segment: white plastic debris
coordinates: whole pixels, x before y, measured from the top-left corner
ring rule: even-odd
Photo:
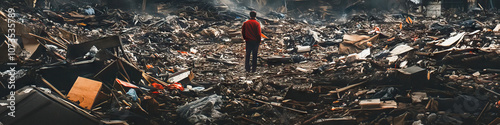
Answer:
[[[399,55],[414,49],[414,48],[411,47],[407,45],[400,45],[398,46],[391,51],[390,50],[391,55]]]
[[[399,57],[397,56],[393,56],[385,58],[389,61],[389,64],[391,64],[395,62],[396,62]]]
[[[92,46],[88,53],[85,54],[84,58],[91,57],[93,57],[97,54],[98,50],[95,46]]]
[[[463,33],[459,33],[456,35],[445,40],[445,41],[436,45],[440,46],[444,46],[447,47],[452,45],[458,41],[461,41],[465,35],[466,34],[464,31]]]
[[[179,107],[177,110],[180,116],[186,118],[190,123],[194,124],[198,123],[199,124],[206,123],[210,123],[223,116],[222,112],[217,111],[219,110],[222,103],[222,96],[220,96],[216,94],[213,95],[207,96]]]
[[[298,53],[302,52],[306,52],[311,51],[311,46],[302,46],[298,45],[297,48],[297,52],[300,52]]]
[[[371,54],[370,49],[371,48],[368,48],[364,50],[358,54],[359,58],[360,59],[364,59]]]

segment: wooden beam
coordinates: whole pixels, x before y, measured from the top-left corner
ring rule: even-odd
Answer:
[[[307,114],[307,111],[304,111],[291,108],[282,106],[280,105],[278,105],[271,103],[256,99],[250,98],[251,100],[262,103],[267,104],[278,107],[293,111],[304,114]]]
[[[43,82],[47,85],[58,94],[62,97],[65,98],[67,97],[64,95],[56,88],[50,83],[45,79],[42,77],[40,77]]]
[[[300,124],[304,125],[308,124],[315,119],[319,118],[318,117],[327,113],[327,111],[324,111],[319,114],[314,116],[307,120]]]
[[[65,50],[67,50],[67,47],[63,45],[61,45],[58,43],[51,40],[37,35],[30,33],[29,34],[29,35],[34,37],[40,39],[44,40],[48,42],[64,49]]]
[[[358,86],[367,82],[368,81],[364,81],[362,82],[361,82],[354,84],[341,88],[334,91],[330,91],[328,95],[330,95],[345,91],[354,87]]]

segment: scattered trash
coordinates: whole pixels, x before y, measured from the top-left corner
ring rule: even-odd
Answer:
[[[189,120],[189,122],[193,124],[198,123],[209,123],[214,121],[219,118],[223,117],[223,114],[218,111],[219,110],[222,103],[222,96],[220,96],[216,94],[208,96],[207,96],[179,107],[177,110],[181,116]]]
[[[358,0],[278,1],[205,0],[169,1],[133,0],[123,1],[73,0],[69,1],[53,0],[33,0],[17,1],[8,0],[0,2],[0,75],[0,124],[136,124],[140,125],[187,124],[416,124],[499,124],[498,106],[500,71],[500,27],[498,1],[464,1],[382,0],[362,1]],[[241,34],[241,27],[244,20],[248,19],[250,10],[256,11],[262,29],[256,73],[244,72],[245,44]],[[15,117],[9,117],[11,110],[15,101]]]

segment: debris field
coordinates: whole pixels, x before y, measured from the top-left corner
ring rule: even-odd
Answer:
[[[142,125],[197,124],[310,124],[416,125],[499,124],[500,120],[500,18],[499,3],[490,1],[447,2],[447,0],[296,0],[273,1],[261,0],[133,0],[126,1],[109,0],[5,0],[0,2],[0,85],[0,125],[23,125],[42,124],[65,125],[69,124],[86,125],[93,124]],[[244,67],[245,53],[245,42],[242,37],[241,28],[252,10],[257,12],[257,19],[261,24],[263,34],[267,37],[260,43],[256,72],[246,72]],[[380,3],[390,3],[386,7]]]

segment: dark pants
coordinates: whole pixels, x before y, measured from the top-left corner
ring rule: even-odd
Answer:
[[[261,41],[246,41],[246,49],[245,64],[245,68],[247,72],[250,72],[250,69],[253,73],[254,72],[256,71],[257,63],[257,54],[260,42]],[[250,59],[250,55],[252,55],[252,70],[250,67],[250,63],[249,65]]]

